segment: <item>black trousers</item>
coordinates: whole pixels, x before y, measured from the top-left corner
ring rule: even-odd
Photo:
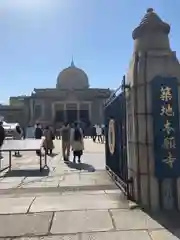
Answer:
[[[103,140],[102,135],[98,135],[98,140],[99,142],[103,142]]]
[[[95,143],[97,136],[95,134],[92,138]]]
[[[39,157],[41,153],[41,151],[39,150],[37,150],[36,153]]]

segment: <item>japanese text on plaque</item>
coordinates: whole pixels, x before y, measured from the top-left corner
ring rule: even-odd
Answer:
[[[176,160],[176,157],[172,154],[174,153],[173,149],[176,149],[175,129],[172,123],[172,118],[174,117],[174,113],[172,103],[173,96],[172,93],[172,89],[168,86],[162,86],[160,90],[160,99],[162,103],[161,108],[160,114],[164,119],[164,125],[162,130],[163,132],[163,142],[162,146],[165,150],[166,154],[166,156],[162,161],[166,164],[171,168],[173,168],[173,165]]]

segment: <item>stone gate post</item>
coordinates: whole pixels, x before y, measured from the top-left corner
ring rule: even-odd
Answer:
[[[180,66],[176,57],[176,53],[172,51],[170,47],[168,35],[170,31],[170,26],[161,20],[157,14],[152,9],[148,9],[139,26],[133,32],[134,46],[134,50],[127,76],[127,83],[130,84],[130,90],[127,96],[127,136],[128,158],[128,175],[133,178],[135,200],[143,206],[153,210],[162,209],[172,210],[173,209],[180,209],[180,133],[179,124],[180,102]],[[169,123],[169,135],[167,128]]]

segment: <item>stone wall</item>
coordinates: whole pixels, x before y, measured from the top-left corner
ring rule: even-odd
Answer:
[[[21,108],[15,108],[8,106],[1,106],[0,109],[0,116],[3,116],[5,121],[9,123],[13,123],[17,122],[21,124],[21,126],[24,126],[26,123],[26,116],[24,110]]]

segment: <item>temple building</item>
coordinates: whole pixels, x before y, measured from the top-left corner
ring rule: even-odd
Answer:
[[[90,88],[88,77],[86,73],[81,69],[75,66],[73,60],[70,66],[60,72],[57,78],[56,88],[47,88],[37,89],[36,87],[30,96],[24,96],[10,97],[10,105],[7,107],[12,110],[7,111],[12,116],[8,118],[8,122],[13,115],[12,109],[16,109],[19,113],[21,112],[19,119],[12,119],[17,121],[24,125],[33,124],[38,121],[48,124],[54,124],[58,125],[65,121],[71,122],[78,121],[83,122],[87,124],[102,124],[104,120],[103,119],[103,107],[105,100],[109,98],[112,92],[110,89],[94,88]],[[3,114],[0,107],[0,115],[4,115]],[[22,116],[22,108],[23,110],[23,119]],[[4,113],[5,119],[7,114]],[[18,115],[16,113],[16,118]]]

